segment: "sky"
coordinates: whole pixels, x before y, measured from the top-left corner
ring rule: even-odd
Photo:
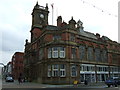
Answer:
[[[6,65],[10,60],[11,62],[12,56],[13,56],[15,52],[24,52],[25,45],[25,41],[27,38],[30,42],[30,33],[32,21],[32,17],[31,15],[33,8],[35,5],[37,1],[38,1],[38,4],[42,6],[46,6],[46,3],[48,3],[49,11],[50,11],[49,16],[49,23],[51,26],[52,22],[52,9],[51,4],[53,4],[53,25],[56,25],[56,21],[58,16],[62,16],[63,20],[68,23],[68,22],[71,18],[73,15],[73,19],[77,22],[79,19],[83,22],[84,30],[90,32],[91,32],[95,34],[98,33],[102,36],[104,36],[103,35],[108,37],[112,40],[114,41],[118,41],[118,0],[1,0],[0,5],[0,43],[1,41],[0,48],[0,63],[4,63]]]

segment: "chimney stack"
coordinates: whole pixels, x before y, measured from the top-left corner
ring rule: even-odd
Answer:
[[[62,17],[60,16],[58,16],[57,21],[57,26],[61,26],[62,22]]]

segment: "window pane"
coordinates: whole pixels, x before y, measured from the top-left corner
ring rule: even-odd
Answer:
[[[101,58],[100,49],[96,48],[98,49],[95,49],[95,60],[97,61],[101,61]]]
[[[60,47],[60,51],[64,51],[64,47]]]
[[[53,47],[53,51],[58,51],[58,47]]]
[[[71,69],[73,70],[71,70],[71,74],[73,77],[77,76],[77,72],[76,67],[74,64]]]
[[[49,65],[48,68],[48,77],[51,77],[52,74],[51,69],[51,65]]]
[[[74,48],[71,49],[71,55],[72,53],[71,58],[73,58],[71,59],[76,58],[76,49]]]
[[[60,40],[61,38],[61,36],[59,35],[54,35],[53,38],[53,40]]]
[[[85,57],[85,46],[80,45],[79,47],[80,55],[80,60],[83,60]]]
[[[73,34],[71,34],[70,39],[71,41],[75,41],[75,35]]]
[[[93,49],[94,48],[90,47],[88,49],[88,60],[93,60],[93,56],[94,58],[93,53]]]
[[[52,54],[52,48],[49,48],[48,51],[48,58],[51,58]]]
[[[65,69],[65,65],[63,64],[61,64],[60,67],[60,69]]]
[[[53,51],[52,56],[54,58],[58,58],[58,47],[53,47]]]

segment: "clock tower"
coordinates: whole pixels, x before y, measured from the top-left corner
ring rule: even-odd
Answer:
[[[42,28],[47,25],[48,25],[48,12],[49,14],[48,8],[48,4],[46,4],[46,7],[40,6],[38,3],[38,1],[34,7],[32,14],[32,28],[33,28],[37,27]]]
[[[48,4],[46,4],[46,7],[41,6],[37,3],[39,2],[37,2],[33,9],[32,16],[32,21],[31,32],[30,30],[31,34],[31,42],[33,42],[40,36],[43,29],[47,24],[48,26],[48,15],[49,13],[48,8]]]

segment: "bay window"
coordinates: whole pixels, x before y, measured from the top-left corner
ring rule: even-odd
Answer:
[[[65,58],[65,48],[64,47],[60,47],[60,51],[59,55],[60,53],[60,58]]]
[[[58,47],[53,47],[52,50],[53,48],[52,57],[54,58],[58,58]]]
[[[48,77],[51,77],[52,73],[51,66],[50,64],[48,67]]]
[[[66,75],[66,65],[64,64],[54,64],[52,65],[48,65],[48,77],[65,77]]]
[[[65,70],[65,66],[66,65],[62,64],[60,66],[60,77],[65,77],[66,73]]]
[[[52,66],[52,71],[53,69],[52,74],[52,76],[56,77],[59,76],[59,70],[58,72],[59,69],[57,64],[53,65]]]
[[[48,48],[48,58],[65,58],[65,48],[63,47],[51,47],[53,48]]]

